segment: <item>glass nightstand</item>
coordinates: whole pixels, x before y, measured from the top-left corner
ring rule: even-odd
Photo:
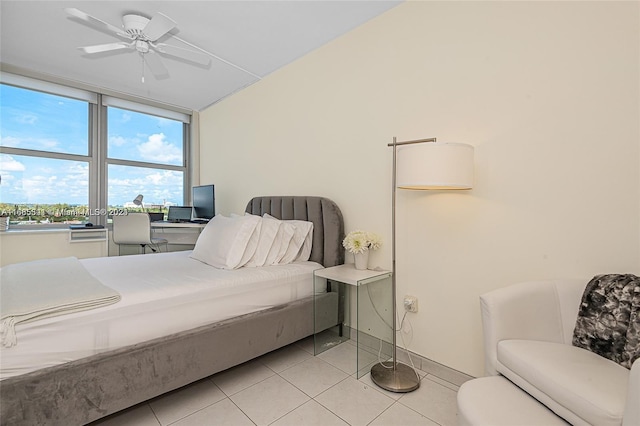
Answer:
[[[381,270],[356,270],[353,264],[346,264],[314,271],[314,353],[317,355],[351,339],[357,347],[356,369],[358,378],[368,373],[372,365],[381,360],[388,360],[392,355],[392,304],[391,271]]]

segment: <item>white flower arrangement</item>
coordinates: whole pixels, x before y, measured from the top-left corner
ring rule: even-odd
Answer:
[[[344,239],[342,243],[343,247],[350,252],[355,254],[362,253],[368,250],[376,250],[382,245],[382,239],[378,234],[364,231],[357,230],[349,233]]]

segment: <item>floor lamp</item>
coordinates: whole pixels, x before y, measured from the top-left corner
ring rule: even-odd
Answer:
[[[374,365],[371,370],[371,378],[374,383],[383,389],[394,392],[409,392],[419,388],[420,380],[413,368],[397,361],[396,329],[397,325],[396,282],[396,197],[397,189],[431,190],[469,189],[473,186],[473,149],[471,145],[456,143],[438,143],[435,138],[398,142],[394,136],[393,142],[387,145],[393,148],[392,195],[392,276],[393,330],[393,355],[391,361],[380,362]]]

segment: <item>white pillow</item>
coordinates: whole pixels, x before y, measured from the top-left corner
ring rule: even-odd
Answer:
[[[254,232],[261,218],[255,216],[240,216],[231,218],[216,214],[208,223],[200,234],[190,257],[215,267],[223,269],[235,269],[244,265],[243,261],[248,261],[257,248],[258,235]]]
[[[239,268],[247,265],[251,260],[255,254],[259,243],[259,237],[261,232],[262,220],[261,216],[255,216],[255,218],[250,220],[257,220],[257,224],[249,241],[246,249],[240,262],[236,268]],[[243,216],[233,213],[229,216],[233,219],[242,217]],[[250,213],[245,213],[245,216],[250,216]]]
[[[255,221],[256,225],[252,234],[248,242],[244,253],[240,262],[237,267],[238,268],[245,266],[253,257],[257,249],[259,243],[259,239],[261,232],[262,222],[262,218],[258,216],[253,217],[248,219],[251,221]]]
[[[269,253],[265,262],[266,265],[276,265],[281,264],[281,261],[287,250],[295,232],[295,227],[291,224],[286,223],[270,215],[265,213],[263,219],[271,220],[276,222],[280,225],[273,245]]]
[[[310,254],[313,223],[311,222],[296,220],[287,220],[283,221],[285,225],[289,224],[295,227],[295,231],[285,254],[279,264],[287,264],[298,260],[304,256],[302,252],[308,239],[306,254],[307,258],[304,260],[308,260]]]
[[[298,231],[305,235],[304,242],[297,256],[293,261],[308,261],[310,256],[313,240],[313,222],[295,220],[290,222],[295,224],[298,233]]]
[[[267,258],[273,246],[281,224],[278,220],[271,218],[261,218],[257,216],[260,219],[261,223],[259,227],[255,227],[257,232],[259,229],[259,237],[257,247],[253,256],[245,265],[248,267],[255,267],[268,265]]]

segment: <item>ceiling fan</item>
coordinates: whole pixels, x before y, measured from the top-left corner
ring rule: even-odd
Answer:
[[[156,78],[168,76],[168,71],[160,59],[160,54],[176,57],[200,65],[208,66],[211,62],[210,57],[215,56],[196,46],[170,33],[177,25],[175,21],[163,14],[158,12],[150,19],[137,14],[127,14],[122,17],[122,29],[90,15],[75,8],[66,8],[66,13],[72,17],[83,21],[96,28],[126,40],[117,42],[80,47],[86,54],[94,54],[115,51],[135,51],[141,55],[143,66],[142,80],[144,84],[144,66],[145,62]],[[165,35],[169,36],[199,51],[184,48],[157,41]]]

